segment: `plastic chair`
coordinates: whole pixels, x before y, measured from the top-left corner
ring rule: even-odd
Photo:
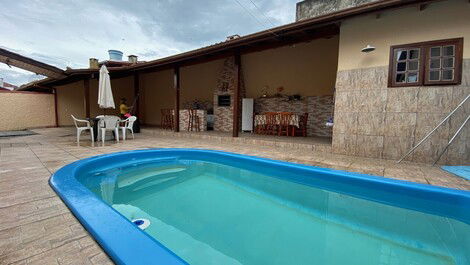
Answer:
[[[89,121],[88,120],[84,120],[78,119],[74,116],[72,114],[71,116],[74,122],[77,132],[77,144],[79,147],[80,136],[82,132],[83,131],[90,130],[90,131],[92,146],[94,146],[94,136],[93,129],[91,126]],[[84,123],[87,125],[85,126],[79,126],[79,123]]]
[[[136,116],[131,116],[124,120],[120,122],[124,122],[124,126],[119,127],[122,129],[123,140],[126,140],[126,134],[127,130],[130,130],[132,134],[133,139],[135,139],[133,129],[133,125],[137,118]]]
[[[102,141],[103,147],[105,143],[106,133],[107,131],[111,131],[114,132],[115,138],[118,143],[119,141],[119,126],[120,118],[116,116],[105,116],[100,120],[99,124],[100,136]]]

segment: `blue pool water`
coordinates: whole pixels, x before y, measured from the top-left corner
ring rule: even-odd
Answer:
[[[226,164],[224,159],[202,159],[197,155],[192,157],[174,156],[157,159],[135,160],[120,166],[91,166],[82,171],[76,179],[129,221],[140,218],[148,219],[151,225],[144,231],[189,264],[199,265],[224,264],[320,264],[327,265],[408,264],[413,265],[470,264],[470,226],[468,222],[433,213],[433,207],[452,207],[433,202],[432,198],[416,193],[416,199],[403,192],[391,192],[384,203],[374,199],[373,185],[363,185],[350,192],[338,192],[330,185],[316,181],[314,174],[307,184],[300,181],[297,171],[275,167],[263,168],[258,165],[248,166],[241,161]],[[407,207],[407,201],[419,201],[413,206]]]

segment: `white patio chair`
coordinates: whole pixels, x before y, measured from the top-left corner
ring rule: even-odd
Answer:
[[[77,132],[77,145],[79,145],[80,137],[80,136],[83,130],[84,131],[88,130],[90,131],[92,146],[94,146],[94,136],[93,129],[91,126],[89,121],[87,120],[85,120],[77,119],[75,116],[71,115],[72,118]],[[87,126],[82,126],[79,124],[84,124],[83,123]]]
[[[102,143],[104,147],[106,136],[106,131],[110,131],[114,132],[116,141],[119,142],[119,126],[120,118],[116,116],[105,116],[100,120],[99,125],[100,135],[102,142]]]
[[[124,126],[119,127],[122,129],[123,140],[126,140],[126,136],[127,130],[131,131],[133,139],[135,139],[133,129],[133,125],[137,118],[136,116],[131,116],[126,119],[120,122],[124,122]]]

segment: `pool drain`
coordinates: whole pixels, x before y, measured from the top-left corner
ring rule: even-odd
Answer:
[[[140,218],[138,219],[136,219],[132,220],[133,223],[138,226],[141,230],[145,230],[150,224],[150,221],[148,219]]]

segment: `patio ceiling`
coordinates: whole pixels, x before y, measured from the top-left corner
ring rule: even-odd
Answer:
[[[130,76],[135,74],[148,72],[195,64],[234,55],[236,53],[241,54],[264,50],[301,42],[306,42],[318,38],[327,38],[339,34],[339,26],[342,21],[349,18],[370,13],[375,13],[379,14],[384,11],[412,5],[417,5],[421,11],[421,6],[426,3],[435,2],[440,0],[384,0],[370,3],[309,19],[303,20],[251,34],[198,49],[136,65],[121,67],[110,67],[109,70],[112,78]],[[81,79],[92,78],[94,73],[98,73],[98,69],[71,69],[64,71],[68,76],[59,80],[47,79],[30,83],[21,87],[20,90],[34,90],[35,87],[50,87],[74,82]]]
[[[31,72],[45,76],[51,78],[58,79],[62,79],[67,77],[63,70],[45,63],[40,62],[13,52],[0,48],[0,62],[7,64],[9,66],[14,66]]]

